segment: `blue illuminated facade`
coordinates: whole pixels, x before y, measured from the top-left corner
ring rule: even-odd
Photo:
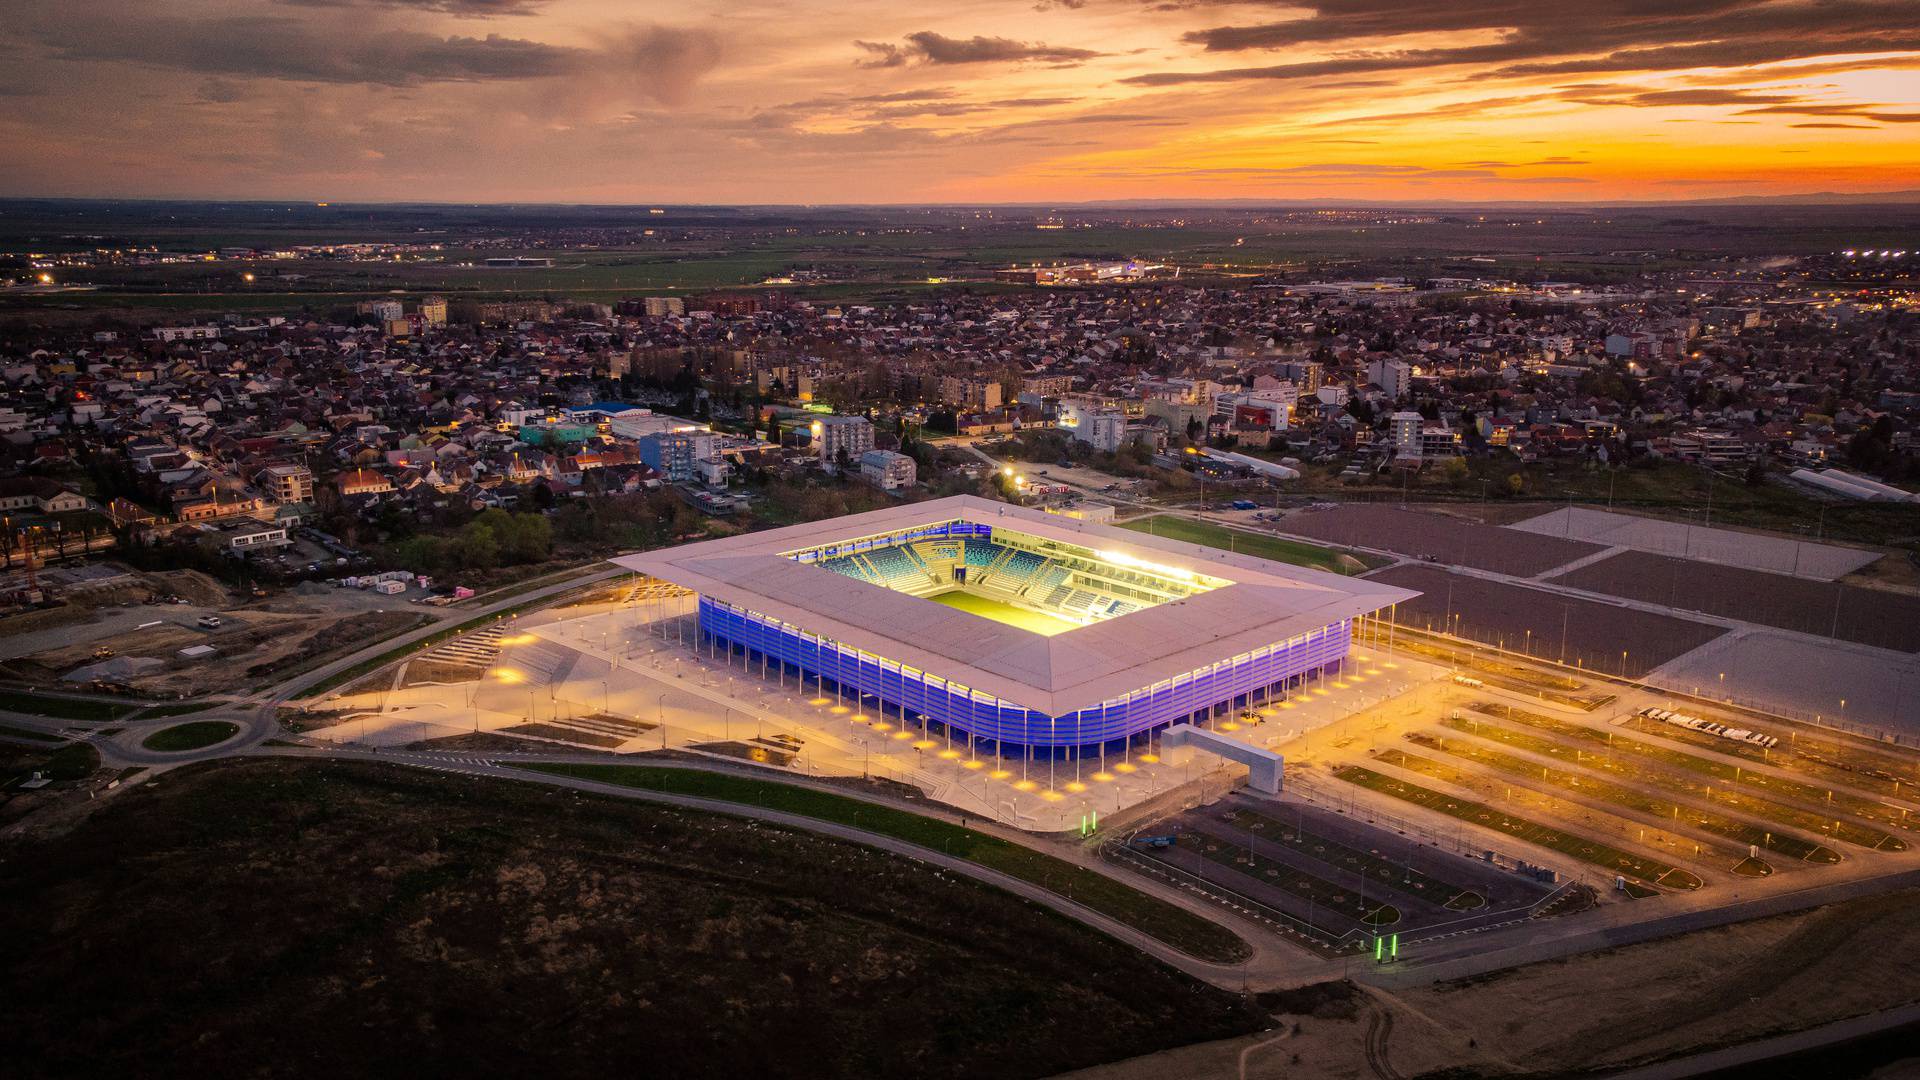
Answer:
[[[1343,621],[1146,686],[1095,707],[1052,717],[941,677],[843,644],[761,614],[702,596],[698,604],[701,644],[765,667],[766,672],[819,680],[824,691],[879,699],[884,707],[920,717],[931,731],[946,730],[1046,754],[1119,742],[1184,721],[1201,721],[1219,709],[1241,709],[1278,697],[1313,673],[1340,664],[1351,644],[1351,621]]]

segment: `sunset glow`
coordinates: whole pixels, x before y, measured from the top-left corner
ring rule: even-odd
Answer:
[[[918,5],[852,0],[798,5],[736,0],[633,4],[586,0],[290,0],[246,6],[201,0],[156,4],[80,0],[54,5],[11,5],[0,131],[0,192],[17,195],[279,197],[347,200],[861,202],[1252,198],[1639,200],[1913,188],[1920,142],[1920,5],[1892,1],[1598,0],[1577,7],[1497,0],[1407,5],[1391,0],[1306,0],[1292,4],[1051,0]]]

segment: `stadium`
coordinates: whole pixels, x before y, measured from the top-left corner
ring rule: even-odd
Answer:
[[[821,690],[912,717],[928,730],[998,744],[997,752],[1045,756],[1088,752],[1282,697],[1347,658],[1354,626],[1418,595],[1409,590],[1087,523],[966,495],[621,557],[617,564],[696,593],[699,643],[773,676],[814,681]]]

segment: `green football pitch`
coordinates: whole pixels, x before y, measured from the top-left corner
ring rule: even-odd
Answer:
[[[1075,628],[1081,624],[1068,619],[1018,607],[996,600],[959,590],[955,590],[928,597],[938,603],[1049,637]]]

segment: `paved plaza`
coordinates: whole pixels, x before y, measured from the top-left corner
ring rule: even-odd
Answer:
[[[1678,692],[1706,696],[1820,723],[1883,729],[1920,745],[1920,657],[1908,653],[1757,628],[1731,633],[1671,661],[1646,677],[1648,682]]]
[[[1881,558],[1881,553],[1803,539],[1795,539],[1710,527],[1704,522],[1669,521],[1579,507],[1562,508],[1506,527],[1545,536],[1744,567],[1823,581],[1836,580]]]
[[[1179,765],[1161,760],[1152,741],[1142,738],[1102,753],[1045,757],[925,727],[917,716],[871,699],[839,696],[815,682],[699,648],[690,601],[667,600],[537,613],[500,636],[500,654],[479,681],[362,691],[329,704],[352,713],[348,721],[314,733],[320,738],[391,747],[462,734],[503,732],[538,741],[547,726],[599,733],[605,750],[624,753],[666,748],[747,757],[813,776],[875,776],[907,783],[956,808],[1033,831],[1065,831],[1094,814],[1107,815],[1201,780],[1224,762],[1196,753]],[[1356,647],[1342,675],[1311,680],[1289,699],[1210,721],[1215,731],[1271,749],[1445,676],[1434,667]]]

